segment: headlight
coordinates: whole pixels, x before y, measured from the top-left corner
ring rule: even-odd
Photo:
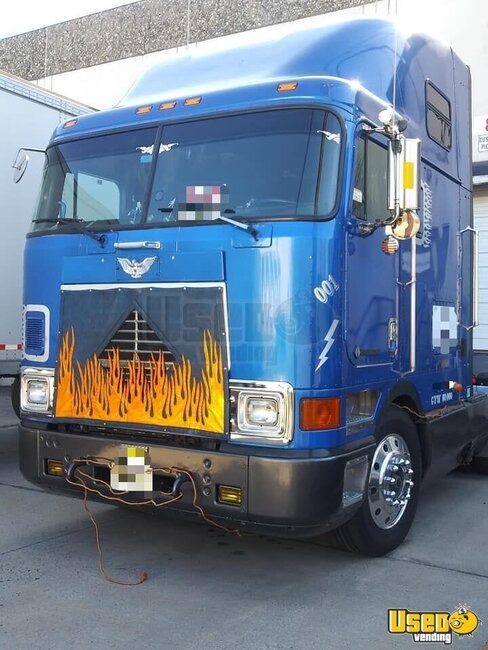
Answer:
[[[26,394],[27,402],[37,405],[42,405],[47,406],[48,402],[49,387],[47,380],[43,379],[37,379],[33,380],[27,379]]]
[[[22,370],[21,388],[21,409],[24,411],[31,411],[48,413],[51,409],[52,403],[53,385],[54,371],[49,369],[43,370],[39,370],[31,368],[26,368]]]
[[[292,438],[293,430],[293,391],[291,386],[282,382],[245,382],[231,381],[231,438],[235,440],[245,440],[257,443],[272,444],[288,444]]]
[[[254,397],[244,395],[242,400],[243,404],[243,413],[239,414],[244,416],[241,421],[245,424],[250,424],[254,426],[260,426],[273,427],[277,425],[279,414],[279,400],[272,397],[267,398],[263,397]]]

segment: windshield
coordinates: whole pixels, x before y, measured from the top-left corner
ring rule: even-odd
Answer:
[[[34,221],[34,229],[57,228],[68,219],[75,219],[96,227],[128,227],[143,224],[162,224],[170,222],[212,220],[222,215],[237,218],[309,217],[330,215],[336,203],[340,155],[341,129],[338,117],[322,110],[302,109],[286,109],[208,119],[165,126],[162,130],[148,128],[89,138],[51,147],[48,151],[40,202]]]

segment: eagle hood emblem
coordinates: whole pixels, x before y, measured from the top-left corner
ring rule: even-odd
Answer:
[[[140,262],[126,258],[119,258],[118,256],[117,260],[120,266],[124,272],[132,277],[132,278],[137,279],[143,276],[151,267],[157,258],[155,257],[150,257],[146,258]]]

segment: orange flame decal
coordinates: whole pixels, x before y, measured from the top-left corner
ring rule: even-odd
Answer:
[[[117,348],[109,350],[108,367],[104,367],[95,354],[83,364],[74,361],[75,333],[72,328],[64,336],[59,355],[57,394],[55,416],[61,417],[99,420],[113,422],[125,422],[200,430],[220,434],[224,433],[224,397],[223,364],[221,350],[209,331],[205,331],[203,337],[204,362],[199,380],[195,377],[190,360],[184,357],[168,371],[161,351],[156,355],[151,355],[148,368],[144,365],[136,352],[124,370]]]

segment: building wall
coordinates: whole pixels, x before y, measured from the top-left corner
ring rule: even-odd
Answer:
[[[134,3],[0,40],[0,69],[28,80],[37,79],[155,52],[265,26],[289,21],[370,3],[375,0],[247,0],[242,5],[235,0],[142,0]]]

